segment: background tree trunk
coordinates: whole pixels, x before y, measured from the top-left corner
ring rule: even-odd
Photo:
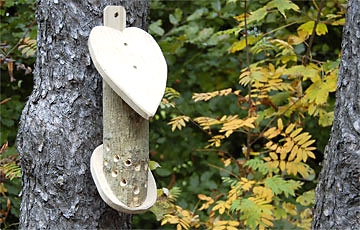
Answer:
[[[348,3],[346,21],[343,32],[342,53],[342,60],[340,66],[337,92],[336,94],[335,117],[331,133],[331,136],[325,151],[325,158],[323,167],[316,190],[316,199],[313,223],[313,229],[357,229],[360,225],[360,138],[360,0],[350,0]]]
[[[84,229],[107,228],[112,229],[131,228],[130,223],[131,216],[116,212],[105,204],[98,194],[90,173],[90,158],[94,149],[102,143],[102,80],[92,64],[88,50],[87,42],[90,31],[95,25],[102,25],[103,10],[106,5],[123,5],[127,12],[127,26],[134,26],[146,29],[149,5],[147,1],[128,1],[94,0],[80,1],[76,0],[62,1],[38,0],[36,17],[38,22],[37,55],[35,74],[35,86],[22,114],[18,137],[18,149],[20,154],[23,177],[23,184],[20,223],[20,229]]]

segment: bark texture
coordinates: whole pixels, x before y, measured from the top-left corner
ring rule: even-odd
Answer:
[[[343,32],[342,53],[336,97],[335,112],[335,117],[331,133],[331,137],[325,150],[325,156],[323,168],[320,176],[316,191],[316,200],[314,209],[313,229],[358,229],[360,225],[360,0],[349,0],[347,9],[346,20]]]
[[[20,154],[23,177],[23,184],[20,223],[21,229],[129,229],[131,216],[116,212],[105,204],[98,194],[90,173],[90,158],[94,149],[102,143],[102,80],[92,64],[88,50],[87,42],[91,29],[97,25],[102,25],[103,10],[106,5],[123,5],[127,12],[127,26],[134,26],[147,29],[148,1],[136,1],[94,0],[80,1],[76,0],[60,1],[37,0],[38,42],[38,47],[34,81],[34,89],[23,111],[18,136],[18,149]]]

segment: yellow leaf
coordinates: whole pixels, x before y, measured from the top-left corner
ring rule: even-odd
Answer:
[[[285,161],[280,161],[280,167],[281,171],[285,171],[285,165],[286,167]]]
[[[334,118],[334,112],[332,111],[330,112],[320,112],[319,115],[319,125],[320,125],[324,127],[331,126],[333,122]],[[310,111],[309,114],[311,115]]]
[[[297,154],[299,149],[297,145],[295,145],[292,150],[288,158],[288,161],[292,161],[295,157]]]
[[[221,96],[225,96],[229,95],[232,91],[232,89],[230,88],[222,90],[219,92],[220,97]]]
[[[231,163],[231,158],[227,158],[229,159],[224,160],[224,166],[226,167],[230,165]]]
[[[308,132],[305,132],[299,135],[294,138],[294,141],[299,143],[301,142],[303,143],[311,138],[311,137]],[[301,145],[300,143],[299,145]]]
[[[302,157],[302,149],[299,148],[295,159],[294,162],[297,163],[301,162],[303,158]]]
[[[269,149],[270,150],[275,151],[277,149],[278,145],[271,141],[270,141],[266,143],[265,147]]]
[[[309,22],[303,23],[303,24],[299,26],[297,30],[300,31],[304,32],[308,35],[312,34],[312,33],[315,23],[314,21],[307,21]]]
[[[225,203],[225,201],[218,201],[216,202],[217,204],[211,209],[214,211],[218,210],[219,214],[223,214],[224,213],[226,208]]]
[[[305,150],[301,150],[300,152],[299,150],[299,157],[301,155],[303,163],[304,162],[306,162],[308,157],[307,152]]]
[[[267,162],[268,166],[272,168],[277,168],[279,165],[279,161],[269,161],[271,162]]]
[[[335,26],[340,25],[344,25],[345,23],[345,18],[341,18],[340,20],[335,21],[332,23],[330,24]]]
[[[221,146],[221,140],[225,138],[225,136],[221,135],[217,135],[213,136],[210,140],[207,141],[211,143],[204,148],[207,148],[212,146],[219,147]]]
[[[255,186],[253,189],[254,194],[257,194],[255,195],[265,199],[267,201],[271,201],[273,197],[273,195],[272,190],[262,186]]]
[[[308,156],[314,159],[316,158],[314,154],[312,153],[314,152],[309,151],[305,151]]]
[[[326,24],[325,24],[321,22],[320,21],[317,25],[316,30],[316,34],[320,36],[323,35],[325,35],[328,31]]]
[[[305,149],[305,148],[309,146],[315,142],[315,140],[309,140],[311,141],[307,141],[306,143],[301,144],[301,147]],[[300,146],[300,143],[299,144]]]
[[[267,130],[264,134],[264,136],[268,138],[269,139],[271,139],[277,136],[282,132],[275,127],[271,127],[271,128]]]
[[[176,228],[177,230],[181,230],[182,228],[180,224],[177,224]]]
[[[227,224],[231,226],[235,226],[233,227],[238,226],[240,225],[240,222],[236,221],[228,221],[228,223]]]
[[[214,200],[210,197],[207,196],[203,194],[198,194],[198,198],[201,200],[207,201],[199,208],[199,210],[203,210],[209,208],[210,205],[214,203]]]
[[[291,215],[295,216],[297,215],[296,206],[293,204],[286,202],[285,201],[282,205],[282,206],[286,212],[290,214]]]
[[[277,125],[278,129],[282,131],[283,129],[283,123],[281,119],[279,118],[277,121]]]
[[[226,230],[226,226],[220,225],[222,226],[216,226],[212,229],[215,230]]]
[[[186,124],[185,122],[188,122],[190,118],[191,117],[185,116],[179,116],[174,118],[167,124],[172,125],[172,132],[174,132],[176,128],[180,130],[187,125]]]
[[[265,157],[263,158],[265,162],[266,160],[267,162],[271,161],[271,158],[269,157]]]
[[[290,137],[294,138],[296,136],[303,130],[303,128],[299,128],[297,129],[290,134]]]
[[[318,105],[320,105],[326,103],[327,101],[330,90],[328,87],[327,83],[322,80],[319,80],[314,82],[310,85],[305,92],[305,97],[304,99],[310,102],[314,102]]]
[[[200,126],[205,130],[210,129],[210,126],[217,125],[217,124],[221,124],[222,123],[218,120],[213,118],[207,117],[198,117],[193,120],[198,123],[199,123]]]
[[[232,226],[228,226],[227,225],[226,230],[238,230],[238,228]]]
[[[265,218],[260,218],[261,221],[267,226],[274,226],[274,224],[272,223],[273,222]]]
[[[278,160],[278,157],[276,153],[274,152],[270,152],[269,154],[272,159],[274,160]]]
[[[251,189],[252,185],[256,183],[255,181],[251,180],[250,181],[243,177],[242,177],[240,182],[240,186],[241,185],[243,190],[245,191],[249,191]]]
[[[286,138],[286,142],[283,146],[283,148],[281,153],[287,153],[291,151],[294,145],[294,143],[291,138]]]
[[[233,43],[229,51],[230,53],[234,53],[238,51],[243,50],[246,46],[246,41],[245,37],[238,41]],[[247,38],[248,45],[251,45],[255,43],[259,40],[260,40],[261,36],[257,36],[251,35]]]

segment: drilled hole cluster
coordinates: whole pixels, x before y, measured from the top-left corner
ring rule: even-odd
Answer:
[[[116,164],[118,167],[120,163],[123,167],[121,170],[129,170],[139,172],[143,170],[148,171],[148,165],[140,162],[135,162],[131,157],[122,159],[120,154],[116,153],[111,153],[111,148],[109,144],[105,144],[105,151],[113,156],[108,159],[104,159],[104,165],[112,168],[110,172],[111,177],[115,179],[116,177],[119,182],[121,188],[128,190],[132,193],[133,197],[130,202],[130,206],[137,206],[141,205],[139,196],[142,190],[148,188],[146,183],[139,185],[132,185],[132,182],[128,178],[121,176],[121,173],[120,169],[116,168]]]

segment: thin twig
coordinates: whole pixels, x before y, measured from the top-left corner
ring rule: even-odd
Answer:
[[[240,178],[238,177],[239,176],[230,171],[223,168],[209,163],[208,166],[215,168],[228,173],[236,178],[240,180]]]
[[[311,36],[309,40],[309,42],[306,53],[304,57],[303,63],[304,65],[308,65],[312,58],[311,55],[311,51],[312,47],[316,32],[316,28],[320,20],[321,14],[321,12],[324,6],[324,0],[321,0],[319,9],[316,7],[315,0],[314,3],[315,7],[319,10],[318,11],[317,17],[315,21]]]
[[[251,75],[250,64],[250,57],[248,39],[247,20],[247,0],[244,0],[244,16],[245,14],[244,21],[245,38],[246,48],[246,60],[247,70],[248,70],[250,75]],[[251,116],[254,101],[253,103],[251,96],[252,83],[251,82],[248,84],[248,88],[249,106],[249,114],[248,114],[251,118],[252,114]],[[252,136],[250,132],[251,131],[247,132],[247,151],[248,152],[244,153],[246,159],[248,159],[250,154],[251,148],[251,138]]]

